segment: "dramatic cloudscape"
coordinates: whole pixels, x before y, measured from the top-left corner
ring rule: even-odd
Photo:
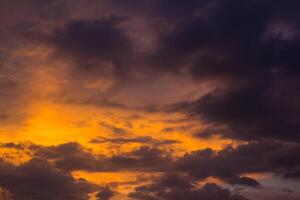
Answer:
[[[0,0],[0,200],[274,200],[300,200],[300,1],[296,0]]]

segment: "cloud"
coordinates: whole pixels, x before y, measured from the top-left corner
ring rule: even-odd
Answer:
[[[130,40],[120,28],[119,25],[124,19],[117,17],[112,17],[112,18],[93,20],[77,20],[67,22],[63,28],[54,29],[52,34],[49,39],[49,44],[54,46],[57,56],[64,58],[69,58],[73,61],[73,65],[77,66],[76,70],[80,71],[76,73],[87,73],[89,77],[93,74],[99,77],[107,75],[112,72],[115,75],[122,75],[120,73],[126,73],[127,69],[122,69],[123,65],[122,66],[123,60],[127,59],[132,49]]]
[[[43,199],[48,200],[56,199],[60,200],[65,199],[84,200],[88,199],[88,194],[94,191],[99,187],[83,179],[78,180],[72,177],[71,174],[55,169],[50,163],[45,160],[41,159],[33,159],[18,166],[12,165],[1,160],[0,175],[1,179],[0,184],[2,188],[6,188],[12,195],[12,198],[16,200],[28,199],[37,200]]]
[[[99,171],[102,172],[110,172],[123,170],[131,171],[135,170],[150,171],[156,172],[164,170],[172,164],[172,158],[169,152],[164,151],[158,148],[149,146],[142,146],[129,152],[125,153],[121,153],[109,156],[101,155],[96,155],[91,151],[83,147],[79,143],[71,142],[55,146],[45,147],[41,147],[36,151],[33,152],[33,157],[41,158],[45,159],[52,160],[57,168],[62,170],[69,171],[81,170],[93,172]]]
[[[214,5],[208,4],[205,8],[205,16],[192,16],[177,23],[172,30],[161,36],[161,47],[153,55],[153,61],[160,70],[170,72],[186,71],[199,82],[214,81],[217,88],[197,100],[189,100],[179,105],[181,112],[198,116],[201,120],[215,128],[219,128],[218,134],[229,138],[249,140],[264,138],[274,138],[293,141],[299,139],[299,111],[298,96],[294,95],[300,84],[296,74],[300,73],[296,69],[299,64],[298,55],[299,57],[299,24],[287,16],[299,16],[292,6],[299,7],[299,4],[285,3],[283,10],[278,11],[281,5],[278,1],[274,2],[264,1],[242,1],[232,0],[228,1],[215,1]],[[266,32],[270,32],[270,28],[282,31],[271,38],[266,36]],[[287,35],[292,35],[286,40]]]
[[[70,143],[66,143],[59,145],[55,146],[43,147],[39,148],[38,150],[34,152],[34,157],[42,158],[44,159],[53,160],[56,167],[62,170],[69,171],[78,170],[82,170],[93,171],[101,169],[102,165],[99,159],[97,159],[95,155],[89,150],[82,147],[79,143],[73,142],[68,142]]]
[[[4,43],[0,47],[0,74],[1,72],[0,81],[0,88],[1,92],[0,95],[0,99],[1,103],[0,108],[2,110],[0,116],[0,123],[5,125],[6,124],[22,124],[28,113],[24,105],[28,105],[30,97],[23,94],[28,93],[29,95],[30,91],[27,86],[31,83],[30,76],[30,67],[25,69],[26,64],[31,63],[26,58],[19,56],[15,57],[14,52],[15,44],[11,44],[11,42],[7,42],[7,40],[12,40],[11,36],[4,35],[2,39],[0,32],[0,41]]]
[[[117,192],[115,192],[108,187],[103,187],[96,195],[97,199],[100,200],[108,200],[112,198],[116,193]]]
[[[256,140],[266,138],[273,138],[292,141],[299,140],[298,112],[299,108],[297,103],[297,97],[293,95],[297,86],[292,83],[289,84],[288,81],[272,84],[272,80],[266,85],[253,85],[247,88],[217,90],[193,102],[183,103],[177,107],[190,114],[198,117],[209,125],[214,132],[211,132],[211,135],[218,134],[224,137],[246,140]],[[275,88],[279,84],[280,84],[280,88]],[[201,133],[197,136],[201,137]]]
[[[105,143],[109,143],[115,145],[120,145],[132,143],[136,143],[141,144],[155,146],[166,145],[170,145],[180,143],[179,141],[175,140],[163,140],[155,139],[149,136],[144,136],[146,137],[140,137],[126,138],[120,137],[122,138],[103,138],[101,137],[90,140],[90,143],[99,144]]]
[[[232,184],[254,186],[258,186],[261,184],[252,178],[243,176],[244,173],[269,172],[286,177],[286,173],[299,169],[300,164],[297,160],[299,149],[299,145],[272,141],[264,141],[262,142],[253,142],[246,144],[240,145],[235,148],[229,147],[217,152],[211,149],[205,149],[189,153],[178,159],[177,166],[180,171],[184,171],[190,174],[190,175],[199,179],[203,179],[210,176],[218,178]],[[288,178],[297,178],[297,176],[291,176]]]
[[[214,177],[231,185],[239,185],[259,188],[262,186],[260,182],[246,175],[250,173],[271,173],[282,178],[298,180],[299,176],[300,163],[298,159],[300,146],[296,143],[291,143],[265,140],[258,142],[251,142],[234,147],[228,146],[219,151],[208,148],[187,153],[181,156],[172,155],[172,151],[167,148],[160,148],[157,146],[141,146],[128,152],[121,152],[111,155],[99,155],[77,143],[73,142],[61,144],[56,146],[44,146],[18,144],[10,143],[1,145],[1,148],[14,148],[18,150],[27,152],[33,158],[44,159],[50,161],[57,169],[69,172],[80,170],[91,172],[111,172],[124,171],[163,172],[172,172],[185,173],[194,179],[199,180],[203,180],[210,177]]]
[[[128,133],[129,131],[127,129],[114,126],[114,125],[109,124],[105,122],[99,122],[100,125],[105,128],[109,130],[113,133],[117,135],[124,135]]]
[[[205,0],[192,0],[188,2],[183,2],[179,0],[174,0],[171,4],[166,0],[145,0],[141,1],[135,0],[127,0],[123,1],[119,0],[114,0],[110,1],[106,1],[107,5],[118,10],[120,13],[128,15],[132,17],[136,17],[138,16],[146,18],[151,18],[155,17],[168,20],[168,22],[172,21],[176,21],[182,18],[190,17],[198,11],[207,1]]]
[[[196,188],[193,182],[188,179],[187,177],[181,176],[177,174],[166,174],[160,179],[148,185],[136,187],[134,192],[130,193],[129,196],[134,199],[143,200],[177,200],[181,199],[192,200],[197,199],[202,200],[206,199],[217,200],[221,199],[232,200],[245,200],[247,199],[239,195],[233,195],[229,190],[221,188],[215,184],[210,183],[206,183],[202,188]]]
[[[35,0],[30,0],[25,2],[18,0],[8,1],[10,0],[4,0],[0,2],[0,12],[2,13],[2,17],[0,21],[1,26],[7,26],[15,24],[22,22],[27,22],[50,21],[56,21],[64,19],[69,17],[69,10],[66,2],[60,1],[60,2],[53,0],[46,1],[46,0],[37,1]],[[10,10],[14,10],[16,12],[11,13]]]
[[[165,150],[166,145],[173,144],[178,141],[167,140],[159,140],[149,137],[126,137],[127,129],[110,125],[103,126],[122,137],[108,138],[96,138],[91,141],[93,145],[112,144],[118,145],[135,143],[143,146],[129,152],[103,156],[95,154],[90,150],[75,142],[52,146],[29,145],[10,143],[1,144],[1,148],[14,149],[18,151],[28,151],[33,160],[18,166],[3,164],[1,170],[8,173],[1,173],[3,186],[9,188],[17,199],[28,198],[47,199],[51,189],[60,195],[58,199],[66,195],[79,195],[78,199],[85,199],[87,192],[72,191],[82,183],[69,176],[72,171],[83,170],[91,172],[120,171],[163,172],[168,170],[187,174],[192,179],[201,180],[211,176],[233,185],[261,186],[258,181],[246,174],[260,172],[270,172],[285,178],[299,179],[300,175],[299,151],[300,131],[299,63],[300,50],[299,1],[289,0],[250,0],[246,1],[234,0],[193,0],[185,1],[175,0],[171,2],[165,0],[57,1],[39,1],[1,0],[0,5],[0,92],[0,122],[5,128],[7,124],[17,126],[25,125],[31,103],[43,100],[67,104],[81,104],[134,111],[178,113],[185,113],[187,121],[197,119],[205,129],[194,137],[199,140],[216,136],[223,138],[241,141],[241,145],[234,147],[227,147],[220,151],[209,149],[202,149],[175,157]],[[170,199],[168,192],[171,187],[171,196],[177,194],[170,185],[156,188],[164,179],[137,190],[132,196],[142,199]],[[38,180],[53,181],[42,177],[41,171],[60,179],[67,194],[60,193],[59,188],[41,188],[41,192],[32,191],[32,185],[20,187],[25,181],[35,184],[31,179],[37,176]],[[209,185],[200,189],[195,187],[190,182],[181,188],[188,198],[211,196],[210,188],[216,195],[223,192],[228,199],[237,198],[217,186]],[[47,81],[37,73],[42,69],[46,71],[55,71],[54,79],[59,79],[58,90],[41,94],[44,89],[33,91],[38,86]],[[175,130],[187,135],[191,134],[187,126],[170,126],[163,131]],[[110,194],[109,190],[104,189],[99,194]],[[41,173],[27,177],[27,174]]]
[[[154,148],[147,146],[141,146],[141,147],[132,151],[128,153],[118,155],[114,155],[104,161],[104,165],[106,166],[110,166],[110,169],[125,170],[141,170],[146,172],[149,171],[156,172],[160,172],[172,167],[172,158],[169,152],[166,152],[160,149],[153,147]]]

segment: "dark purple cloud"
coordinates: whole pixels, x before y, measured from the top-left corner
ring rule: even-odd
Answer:
[[[300,2],[293,0],[212,0],[168,1],[164,0],[58,1],[40,1],[2,0],[0,4],[0,124],[19,124],[26,121],[28,102],[37,98],[38,94],[32,95],[32,76],[40,65],[53,71],[53,66],[67,65],[63,72],[67,74],[59,91],[46,97],[58,102],[91,104],[134,111],[139,109],[148,112],[179,112],[185,114],[188,119],[196,119],[207,128],[194,136],[196,140],[216,136],[246,142],[236,147],[227,147],[220,151],[209,149],[202,149],[177,157],[157,146],[172,143],[172,140],[158,141],[147,137],[129,138],[125,137],[127,130],[113,126],[105,126],[123,137],[92,140],[96,146],[105,143],[115,144],[136,143],[145,145],[130,152],[107,156],[99,156],[75,142],[46,147],[35,145],[30,147],[13,143],[4,143],[1,147],[28,151],[34,159],[18,166],[12,165],[2,161],[0,169],[0,186],[7,188],[13,193],[14,199],[85,199],[94,186],[86,181],[74,179],[70,173],[75,170],[96,171],[129,171],[160,172],[173,171],[187,174],[189,179],[200,180],[210,177],[215,177],[233,185],[261,186],[259,182],[244,174],[260,172],[277,174],[284,178],[298,179],[300,175],[299,147],[300,135],[300,79],[300,60]],[[178,102],[171,102],[164,106],[153,104],[142,107],[128,106],[121,97],[116,102],[112,100],[115,95],[129,88],[134,88],[138,85],[151,85],[162,76],[173,76],[178,79],[185,77],[197,85],[212,83],[214,87],[203,95]],[[130,196],[140,200],[197,199],[245,199],[217,186],[209,184],[200,189],[194,187],[191,181],[178,176],[167,176],[155,183],[137,188]],[[29,52],[36,47],[50,49],[51,53],[43,60],[37,56],[33,58],[19,52]],[[105,92],[90,88],[88,83],[101,80],[110,80],[112,85],[106,88]],[[160,92],[159,87],[142,87],[143,94],[160,95],[169,91]],[[109,199],[113,193],[109,188],[103,188],[97,195],[103,199]],[[139,93],[133,89],[134,97],[139,103]]]
[[[155,181],[151,184],[137,187],[134,192],[133,192],[128,195],[134,199],[143,200],[182,200],[180,199],[193,200],[197,199],[202,200],[203,199],[216,200],[222,199],[231,200],[246,200],[243,196],[231,194],[229,190],[221,188],[215,184],[211,184],[209,183],[205,184],[202,188],[196,188],[193,182],[187,177],[182,176],[175,174],[165,174],[161,179]]]
[[[168,172],[185,173],[196,180],[203,180],[209,177],[214,177],[232,185],[244,185],[259,188],[261,185],[258,181],[245,175],[251,173],[271,173],[282,178],[298,180],[299,176],[300,163],[299,156],[299,152],[300,146],[296,143],[285,143],[277,141],[266,141],[252,142],[235,147],[229,146],[219,151],[208,148],[188,153],[182,156],[172,156],[170,149],[147,146],[142,146],[127,153],[120,153],[109,156],[101,155],[97,155],[77,143],[67,143],[55,146],[44,147],[42,146],[35,146],[29,149],[23,145],[14,144],[6,145],[2,145],[2,148],[15,148],[16,150],[29,151],[34,158],[45,159],[51,161],[56,168],[67,172],[72,171],[81,170],[91,172],[104,172],[127,171],[162,172]]]
[[[108,200],[112,198],[116,193],[116,192],[112,190],[108,187],[105,187],[101,188],[99,192],[96,195],[97,199],[100,200]]]
[[[0,178],[1,176],[0,186],[7,189],[11,194],[13,199],[17,200],[30,199],[35,200],[44,199],[46,200],[61,199],[88,200],[88,194],[97,190],[98,186],[91,183],[83,179],[78,180],[72,177],[70,173],[60,171],[53,167],[53,165],[45,160],[41,159],[33,159],[19,166],[15,166],[11,164],[1,161],[0,168]]]
[[[265,141],[261,142],[255,142],[239,146],[235,148],[229,147],[217,152],[211,149],[207,149],[196,151],[192,153],[189,153],[178,159],[177,166],[180,170],[187,172],[194,177],[202,179],[211,176],[219,178],[229,183],[233,184],[255,186],[259,186],[258,182],[251,178],[240,176],[246,173],[266,172],[270,172],[286,177],[286,174],[298,170],[300,165],[299,154],[299,145],[295,144],[283,143],[271,141]],[[298,178],[295,175],[293,178]],[[292,176],[288,177],[292,178]]]

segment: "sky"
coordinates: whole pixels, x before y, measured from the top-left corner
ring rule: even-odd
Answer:
[[[300,1],[289,0],[63,0],[0,0],[0,200],[266,200],[270,199],[287,200],[300,200],[300,5]]]

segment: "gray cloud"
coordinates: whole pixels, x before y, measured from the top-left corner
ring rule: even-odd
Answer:
[[[155,139],[149,136],[144,136],[146,137],[140,137],[126,138],[120,137],[122,138],[97,138],[90,140],[90,143],[98,144],[105,143],[109,143],[113,145],[120,145],[124,144],[135,143],[149,145],[155,146],[166,145],[170,145],[180,143],[179,141],[175,140],[163,140]]]
[[[101,188],[99,192],[96,195],[97,199],[100,200],[108,200],[112,198],[116,193],[116,192],[112,190],[108,187],[105,187]]]
[[[0,171],[0,175],[1,179],[0,184],[2,188],[6,188],[12,195],[12,198],[16,200],[30,199],[35,200],[45,199],[46,200],[61,199],[88,200],[88,194],[94,191],[99,187],[83,179],[77,180],[70,175],[72,174],[55,169],[50,163],[45,160],[41,159],[33,159],[18,166],[12,165],[1,160]]]
[[[176,174],[166,174],[159,180],[151,184],[137,187],[134,192],[128,195],[134,199],[143,200],[182,200],[180,199],[193,200],[197,199],[202,200],[203,199],[217,200],[221,199],[232,200],[246,200],[243,196],[231,194],[230,190],[223,189],[215,184],[206,183],[201,189],[196,188],[192,181],[191,181],[186,177],[181,176]]]

